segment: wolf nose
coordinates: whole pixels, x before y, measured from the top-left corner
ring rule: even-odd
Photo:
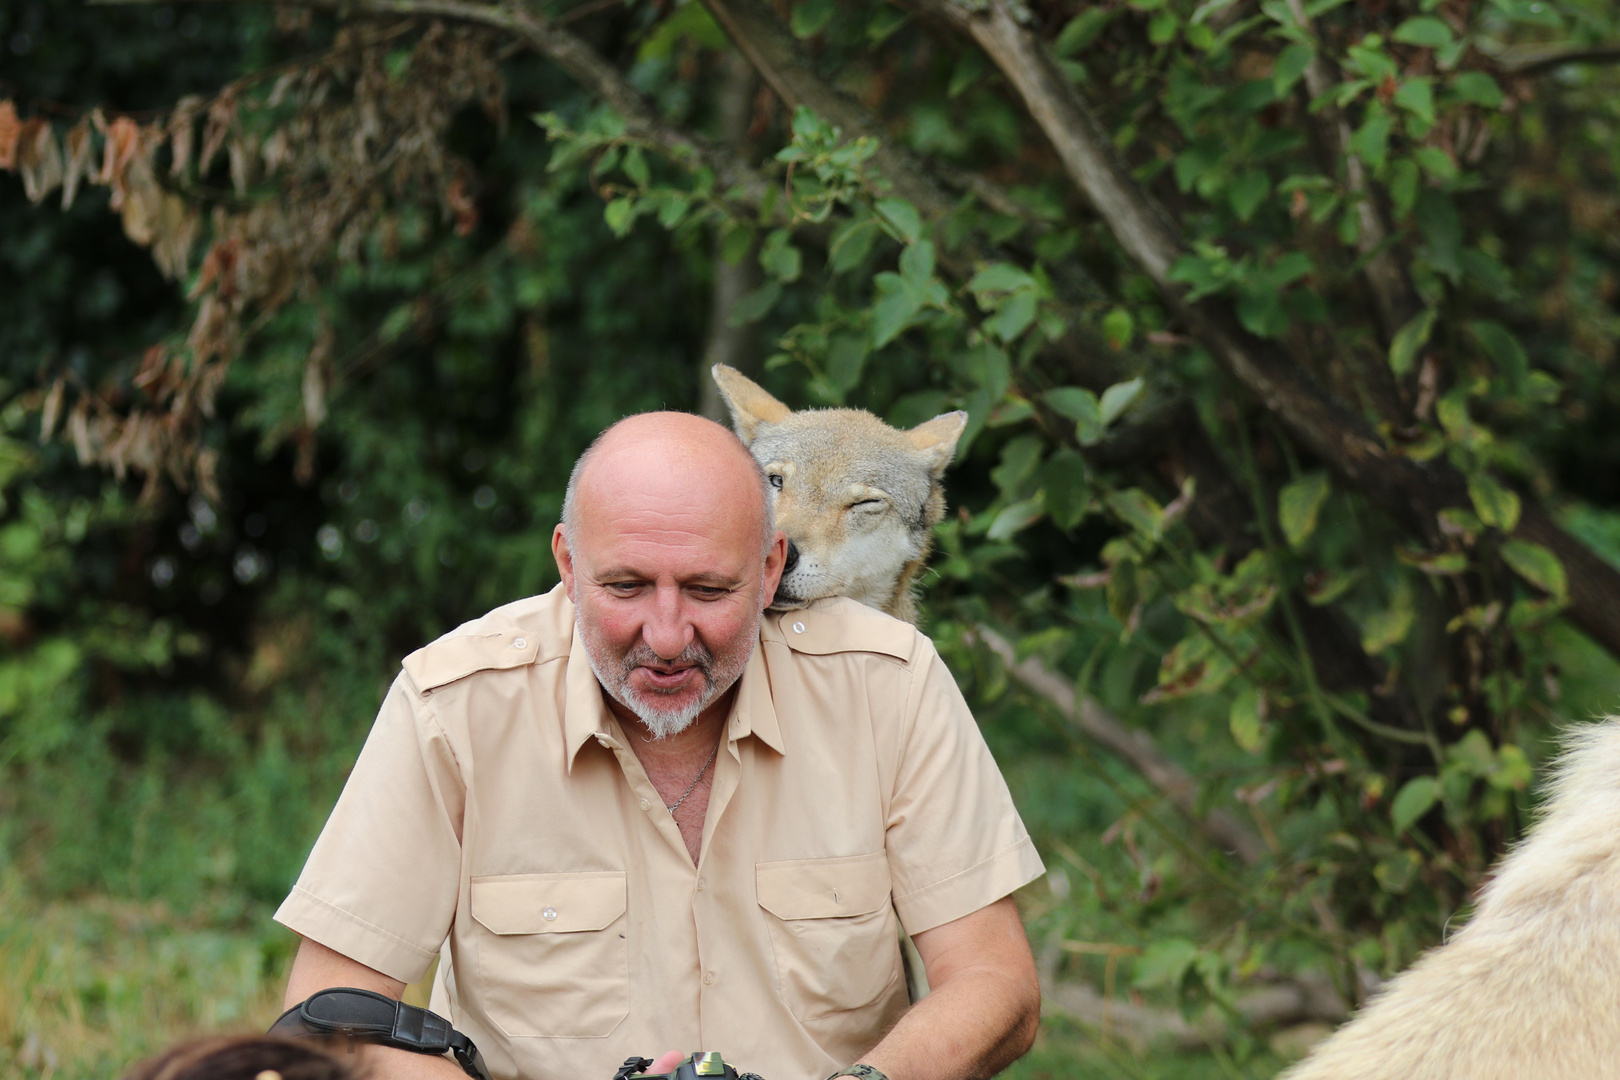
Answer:
[[[790,573],[795,567],[799,559],[799,551],[795,543],[791,540],[788,540],[787,549],[783,570],[784,575]]]

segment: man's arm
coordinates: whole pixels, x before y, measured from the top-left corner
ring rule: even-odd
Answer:
[[[1009,896],[961,918],[912,936],[923,961],[931,991],[860,1061],[880,1070],[892,1080],[977,1080],[995,1075],[1029,1050],[1035,1038],[1040,1012],[1040,988],[1032,954],[1014,901]]]
[[[349,958],[309,938],[304,938],[292,966],[283,1008],[291,1008],[323,989],[342,987],[370,990],[395,1000],[401,998],[407,984]],[[361,1054],[367,1075],[376,1080],[466,1080],[463,1071],[452,1059],[376,1045],[363,1045]]]

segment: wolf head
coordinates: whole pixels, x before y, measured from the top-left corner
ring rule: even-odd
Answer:
[[[776,611],[797,608],[822,597],[843,595],[913,623],[917,615],[911,587],[929,552],[933,527],[941,520],[945,508],[942,479],[968,418],[964,411],[943,414],[905,432],[890,426],[867,411],[848,409],[790,410],[752,381],[726,365],[714,365],[713,375],[732,413],[736,432],[764,469],[774,490],[776,524],[790,541],[788,564],[772,606]]]

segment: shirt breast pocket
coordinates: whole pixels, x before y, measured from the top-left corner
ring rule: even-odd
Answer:
[[[621,871],[474,877],[470,884],[470,912],[476,924],[478,991],[488,1016],[508,1037],[604,1037],[629,1013],[626,875]]]
[[[897,924],[890,898],[891,883],[886,855],[881,852],[868,855],[761,863],[755,867],[758,902],[765,911],[783,999],[796,1017],[806,1021],[871,1005],[903,978]]]

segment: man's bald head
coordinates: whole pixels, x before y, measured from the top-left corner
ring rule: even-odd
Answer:
[[[719,493],[739,501],[731,506],[757,515],[762,551],[768,551],[775,534],[768,480],[759,464],[731,430],[707,418],[687,413],[664,411],[633,415],[615,423],[596,438],[576,462],[567,485],[562,512],[564,535],[569,548],[576,551],[581,515],[627,491],[654,485],[677,497],[684,493]]]

